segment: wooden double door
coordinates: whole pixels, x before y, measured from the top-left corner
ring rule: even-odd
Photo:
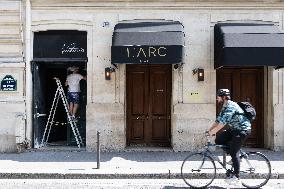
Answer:
[[[126,70],[126,85],[127,119],[127,145],[156,146],[170,146],[171,126],[171,109],[172,75],[172,65],[127,65]]]
[[[263,147],[264,140],[263,133],[263,120],[264,113],[263,115],[264,105],[264,71],[262,67],[260,68],[234,68],[218,69],[216,75],[217,85],[217,89],[224,88],[228,88],[231,92],[231,96],[233,101],[247,101],[251,103],[255,107],[257,115],[255,120],[252,123],[252,131],[251,135],[247,140],[246,145],[253,147]],[[217,113],[220,111],[221,107],[217,105]]]

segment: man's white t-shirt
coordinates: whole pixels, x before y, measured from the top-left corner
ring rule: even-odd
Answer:
[[[80,81],[83,77],[83,76],[77,73],[74,73],[67,76],[67,82],[69,87],[68,90],[70,92],[80,92],[80,87],[79,83]]]

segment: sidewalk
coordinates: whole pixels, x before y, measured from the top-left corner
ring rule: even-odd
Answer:
[[[126,179],[139,178],[164,179],[181,178],[180,173],[180,168],[184,159],[191,152],[174,152],[168,149],[163,151],[157,151],[153,152],[145,151],[136,151],[130,150],[123,152],[105,152],[101,153],[100,169],[97,169],[96,152],[77,151],[76,149],[72,150],[59,151],[53,150],[33,150],[35,149],[18,154],[0,154],[0,179],[15,179],[20,178],[24,179],[31,178],[38,178],[43,179],[47,178],[70,179],[107,179],[105,178],[116,179],[122,178]],[[260,149],[256,150],[265,154],[271,162],[272,170],[272,178],[277,179],[284,179],[284,152],[277,152]],[[224,169],[217,170],[217,178],[225,178]],[[222,153],[217,152],[218,156],[222,156]]]

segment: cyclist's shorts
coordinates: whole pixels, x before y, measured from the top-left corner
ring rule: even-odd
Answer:
[[[67,95],[67,101],[70,103],[79,104],[79,97],[80,95],[79,94],[81,93],[77,92],[68,92]]]

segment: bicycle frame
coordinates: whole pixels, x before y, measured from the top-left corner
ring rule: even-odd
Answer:
[[[210,156],[211,157],[221,165],[226,171],[226,172],[231,171],[232,171],[232,167],[231,169],[227,169],[226,164],[226,153],[224,149],[229,148],[228,146],[224,145],[222,145],[212,144],[209,138],[209,135],[206,135],[207,140],[207,144],[204,147],[202,152],[200,152],[204,155]],[[220,158],[210,151],[209,147],[218,147],[222,149],[223,151],[223,163],[220,159]],[[244,158],[245,160],[248,164],[250,168],[250,171],[254,171],[255,170],[250,163],[247,158]],[[243,157],[247,157],[247,155],[241,148],[240,150],[240,156]],[[202,163],[201,168],[203,164],[204,163]]]
[[[217,161],[226,171],[228,171],[231,169],[227,169],[226,164],[225,158],[226,159],[224,156],[227,156],[225,155],[227,154],[223,153],[223,163],[220,159],[220,158],[209,150],[209,147],[218,147],[222,148],[226,146],[222,145],[219,145],[211,144],[212,143],[206,145],[204,150],[201,153],[204,155],[206,155],[211,157],[215,160],[213,161]],[[202,168],[202,165],[201,166]]]

